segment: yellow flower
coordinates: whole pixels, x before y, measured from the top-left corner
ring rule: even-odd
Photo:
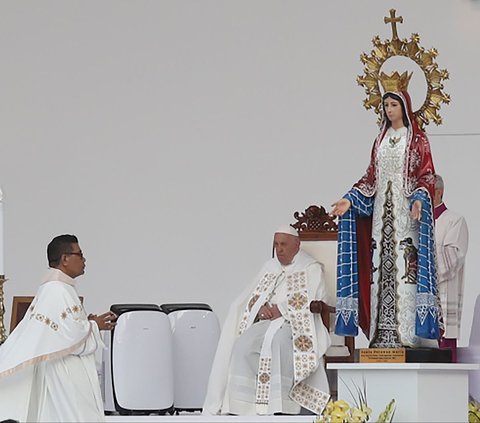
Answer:
[[[345,411],[349,409],[350,407],[350,405],[344,400],[338,400],[334,402],[334,408],[337,408],[341,410],[341,411]]]
[[[347,421],[347,413],[338,409],[339,408],[335,408],[332,412],[330,416],[331,416],[331,422],[334,423],[342,423]]]
[[[468,422],[471,423],[479,423],[480,421],[480,409],[478,405],[474,401],[470,401],[468,407],[469,410],[468,415]]]
[[[370,416],[372,412],[372,409],[371,408],[366,405],[368,404],[362,403],[361,406],[361,410],[365,413],[366,413],[367,416]]]
[[[469,412],[468,417],[468,422],[471,423],[479,423],[480,421],[480,416],[473,412]]]
[[[330,400],[327,404],[325,410],[326,413],[330,414],[332,411],[334,407],[333,403],[334,402]]]
[[[354,422],[363,422],[367,421],[368,417],[368,415],[364,412],[360,410],[357,408],[353,408],[349,411],[351,411],[351,421]]]

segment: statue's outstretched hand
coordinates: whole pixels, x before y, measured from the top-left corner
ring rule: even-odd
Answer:
[[[335,216],[341,216],[347,212],[351,206],[351,204],[350,200],[343,198],[338,201],[332,204],[332,209],[330,213],[331,214]]]
[[[415,220],[420,220],[421,216],[422,206],[422,202],[419,200],[415,200],[412,206],[410,213],[410,217]]]

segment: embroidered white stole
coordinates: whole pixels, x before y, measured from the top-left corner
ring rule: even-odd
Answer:
[[[320,414],[328,402],[330,395],[306,383],[306,379],[315,372],[319,365],[319,358],[315,351],[316,341],[314,318],[309,309],[310,300],[309,300],[307,276],[305,271],[298,271],[286,274],[288,320],[291,326],[294,361],[294,382],[289,396],[302,406]],[[267,330],[261,351],[257,376],[256,399],[256,405],[268,405],[270,396],[271,368],[272,357],[271,348],[272,341],[275,334],[284,322],[286,318],[282,317],[272,321]],[[265,273],[250,297],[240,322],[238,331],[240,335],[253,324],[260,308],[274,289],[277,281],[285,272],[279,273]]]

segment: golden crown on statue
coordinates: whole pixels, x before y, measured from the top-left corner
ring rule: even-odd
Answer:
[[[401,74],[396,71],[387,75],[382,71],[379,76],[379,80],[383,88],[384,92],[395,92],[406,91],[412,75],[412,72],[408,73],[407,71]]]
[[[449,72],[445,69],[440,69],[435,61],[438,53],[435,47],[427,50],[419,44],[420,38],[417,33],[413,33],[409,39],[399,37],[396,24],[403,24],[403,17],[396,16],[396,9],[390,9],[390,16],[384,17],[384,23],[392,25],[392,39],[381,40],[378,35],[373,38],[373,49],[369,54],[363,53],[360,58],[364,66],[364,74],[357,77],[357,83],[365,88],[367,97],[364,101],[364,108],[373,109],[378,116],[378,121],[380,125],[383,116],[381,84],[385,91],[392,91],[397,92],[402,89],[406,89],[411,76],[404,74],[382,79],[381,69],[384,63],[394,56],[409,58],[419,66],[424,74],[427,86],[425,99],[420,109],[414,112],[417,122],[422,129],[432,121],[438,125],[442,123],[442,119],[439,113],[442,103],[447,105],[450,101],[450,96],[444,92],[443,81],[449,78]]]

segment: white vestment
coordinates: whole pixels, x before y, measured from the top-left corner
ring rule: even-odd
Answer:
[[[93,321],[89,321],[75,289],[75,281],[58,269],[50,269],[23,319],[0,348],[0,420],[13,419],[20,421],[43,422],[99,422],[105,420],[94,354],[98,347],[104,347],[97,324]]]
[[[463,301],[464,271],[465,259],[468,247],[468,229],[465,219],[461,216],[447,209],[437,218],[435,225],[435,230],[438,272],[438,286],[442,309],[445,327],[444,338],[458,338],[460,333],[461,314]]]
[[[280,412],[290,414],[298,413],[301,406],[320,415],[329,398],[329,388],[323,361],[323,355],[331,343],[328,331],[322,323],[320,315],[311,313],[308,307],[313,299],[326,300],[326,290],[322,276],[322,265],[303,251],[299,251],[290,265],[283,267],[276,258],[268,261],[252,283],[232,304],[223,327],[209,381],[206,398],[203,408],[205,414],[271,414]],[[257,319],[258,309],[267,302],[277,305],[282,316],[272,321]]]

